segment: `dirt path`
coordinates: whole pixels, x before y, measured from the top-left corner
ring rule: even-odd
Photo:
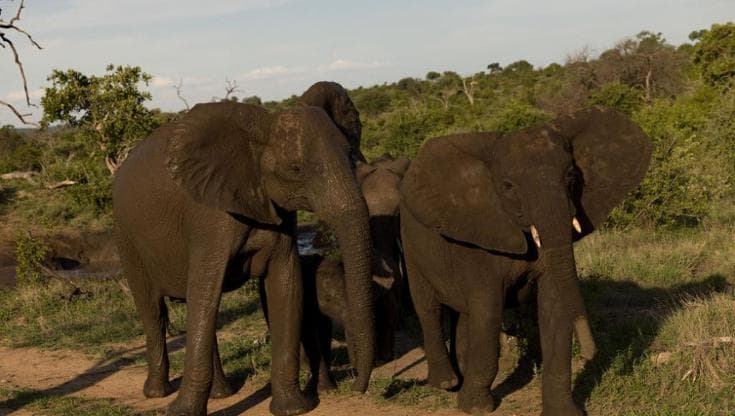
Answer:
[[[124,355],[105,361],[94,361],[81,353],[73,351],[52,351],[33,348],[10,349],[0,347],[0,387],[11,388],[27,388],[41,391],[46,395],[73,395],[88,398],[109,398],[139,411],[162,410],[175,395],[162,399],[146,399],[141,391],[145,378],[145,367],[134,363],[133,356],[143,351],[143,344],[130,346]],[[316,416],[353,415],[376,416],[417,416],[421,415],[450,416],[466,415],[453,409],[430,411],[416,407],[405,407],[393,404],[377,403],[371,396],[325,394],[320,397],[320,405],[308,415]],[[269,416],[268,406],[270,401],[267,385],[254,385],[247,381],[237,394],[229,398],[209,401],[209,414],[222,416],[233,415]],[[522,416],[539,414],[540,395],[536,383],[531,383],[523,389],[513,391],[505,387],[507,391],[501,405],[493,414],[499,416]],[[397,360],[376,369],[375,374],[379,376],[424,379],[426,375],[426,365],[421,348],[416,348],[403,355]],[[2,408],[0,402],[0,414],[19,416],[32,414],[24,409],[13,411]],[[501,367],[500,386],[494,389],[502,391],[503,371]]]

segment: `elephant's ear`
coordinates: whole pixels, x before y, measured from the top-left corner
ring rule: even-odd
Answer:
[[[340,84],[336,82],[325,81],[321,81],[314,84],[310,87],[299,97],[298,102],[303,105],[319,107],[325,110],[328,115],[346,137],[350,143],[353,160],[361,162],[367,162],[360,149],[362,126],[359,116],[359,112],[349,96],[346,89]]]
[[[588,234],[605,221],[611,210],[623,200],[627,194],[637,187],[647,171],[652,152],[652,142],[642,130],[625,115],[615,110],[595,107],[558,119],[552,127],[565,137],[571,145],[575,163],[582,174],[581,196],[577,202],[582,211],[583,235]]]
[[[271,118],[267,111],[257,106],[228,102],[197,104],[175,125],[173,135],[168,139],[166,164],[173,180],[181,186],[196,201],[210,207],[241,215],[265,224],[276,224],[280,221],[262,183],[259,158],[266,143]]]
[[[409,168],[401,184],[401,194],[404,205],[418,221],[451,239],[475,245],[488,250],[514,254],[526,253],[527,245],[525,236],[521,228],[513,223],[501,206],[491,172],[487,163],[496,136],[489,134],[473,134],[437,138],[427,141]]]

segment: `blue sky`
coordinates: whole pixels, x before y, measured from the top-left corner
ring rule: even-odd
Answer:
[[[422,0],[365,1],[303,0],[28,0],[20,23],[45,49],[36,51],[20,38],[15,38],[24,61],[33,102],[39,103],[50,70],[73,68],[86,73],[101,74],[108,63],[138,65],[155,77],[149,87],[154,99],[148,106],[172,110],[184,108],[172,86],[182,80],[182,93],[191,104],[224,95],[225,78],[238,82],[240,97],[257,95],[265,99],[279,99],[298,94],[316,80],[335,80],[350,88],[394,81],[407,76],[422,77],[430,70],[451,70],[470,75],[497,61],[504,65],[524,58],[536,66],[565,61],[566,57],[586,47],[594,53],[613,46],[616,42],[644,30],[660,32],[674,45],[687,41],[688,33],[715,23],[735,20],[735,0]],[[0,49],[0,98],[24,109],[20,79],[8,51]],[[14,12],[20,0],[0,0],[3,18]],[[0,107],[0,124],[18,124],[7,110]],[[34,119],[41,111],[32,108]]]

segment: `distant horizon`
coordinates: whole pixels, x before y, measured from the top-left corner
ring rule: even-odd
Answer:
[[[225,95],[225,79],[237,82],[241,91],[234,94],[240,98],[256,95],[265,101],[280,100],[302,93],[312,83],[324,79],[338,82],[350,89],[391,83],[407,77],[422,78],[430,71],[453,71],[465,76],[486,70],[487,65],[497,61],[503,66],[524,59],[538,69],[554,62],[563,64],[567,57],[587,48],[593,56],[644,30],[662,34],[674,46],[689,42],[688,33],[735,19],[735,5],[726,0],[622,0],[613,5],[600,0],[559,0],[552,5],[532,0],[467,0],[458,6],[446,0],[411,0],[395,5],[384,0],[349,5],[331,0],[223,0],[210,4],[195,0],[161,0],[151,4],[143,0],[129,0],[123,4],[112,0],[60,0],[52,2],[28,0],[19,24],[45,48],[38,52],[23,37],[13,37],[25,67],[32,102],[38,105],[52,69],[75,69],[85,74],[103,74],[107,64],[139,66],[154,77],[147,88],[154,97],[146,106],[174,112],[184,108],[173,86],[182,81],[182,94],[191,105]],[[33,112],[32,120],[39,120],[42,109],[25,107],[20,76],[10,54],[0,54],[0,99],[13,103],[22,112]],[[0,125],[23,126],[8,109],[0,106]],[[0,0],[4,18],[15,13],[19,1]]]

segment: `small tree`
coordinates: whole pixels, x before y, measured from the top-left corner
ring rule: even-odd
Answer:
[[[156,120],[151,111],[142,104],[152,98],[150,93],[139,89],[140,82],[148,86],[151,76],[138,67],[108,65],[104,76],[88,76],[72,69],[66,71],[54,70],[48,79],[53,85],[45,89],[45,94],[41,101],[44,109],[42,127],[58,121],[82,128],[97,140],[98,150],[111,174],[115,173],[119,165],[123,162],[132,146],[156,127]]]
[[[730,22],[725,24],[715,24],[708,30],[702,30],[694,32],[690,35],[690,39],[697,42],[694,47],[692,61],[699,71],[704,81],[710,85],[715,86],[722,86],[729,85],[735,78],[735,23]]]
[[[15,64],[18,68],[22,82],[27,106],[32,106],[30,99],[24,67],[11,35],[21,35],[27,38],[30,43],[41,51],[42,48],[32,37],[28,32],[18,26],[21,17],[21,13],[24,8],[24,0],[21,1],[15,15],[8,21],[2,18],[2,8],[0,8],[0,46],[3,50],[9,48],[13,56]],[[25,124],[34,124],[25,119],[30,115],[30,113],[22,113],[11,104],[7,102],[0,100],[0,105],[4,106],[10,109],[21,122]]]

